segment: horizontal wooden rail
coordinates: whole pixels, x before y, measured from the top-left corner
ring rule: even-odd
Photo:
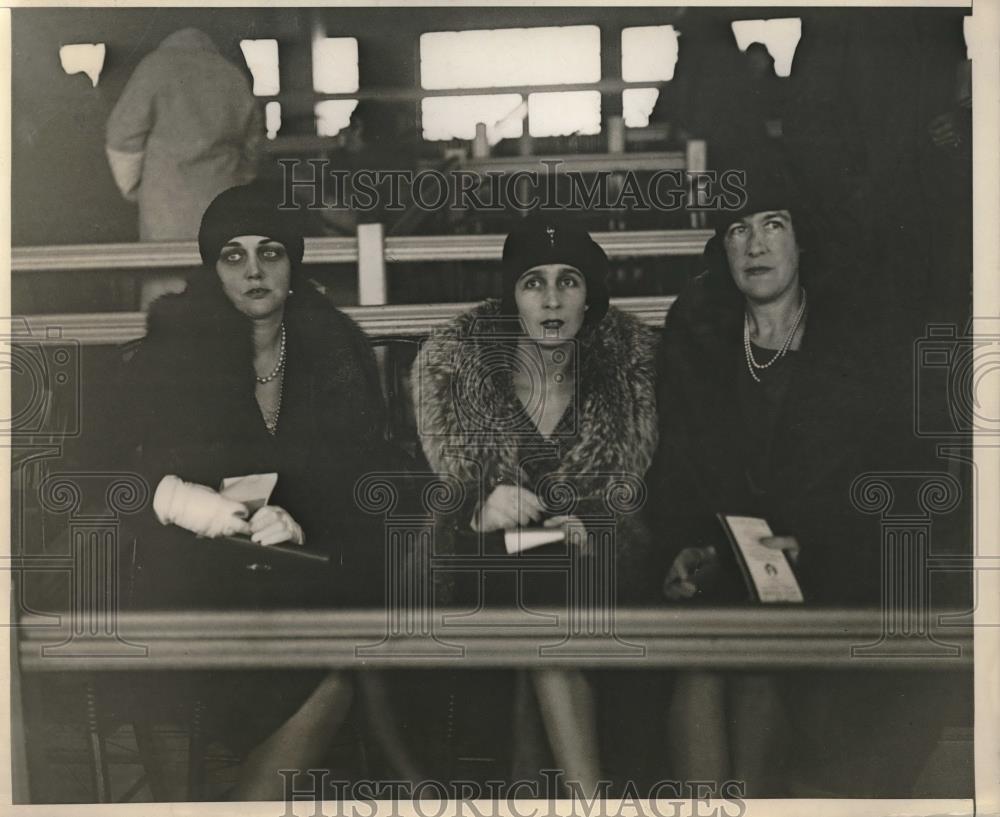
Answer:
[[[175,268],[191,268],[201,264],[196,242],[149,242],[122,244],[16,247],[12,248],[12,272],[17,273],[52,271],[84,272],[120,270],[144,272]],[[500,260],[504,235],[451,236],[396,236],[385,239],[385,261],[391,263],[449,261]],[[655,230],[593,233],[594,237],[612,258],[667,255],[699,255],[712,233],[706,230]],[[304,264],[353,264],[358,262],[358,242],[356,237],[332,238],[306,238]]]
[[[86,345],[117,345],[145,336],[145,312],[112,312],[108,313],[92,313],[33,315],[25,317],[30,333],[25,339],[50,339],[58,337]],[[437,325],[451,317],[471,308],[473,303],[358,306],[343,307],[343,311],[356,320],[364,331],[373,337],[401,337],[426,335]],[[663,296],[612,299],[613,304],[635,315],[648,325],[661,326],[667,311],[675,298]]]
[[[12,272],[17,273],[48,271],[99,271],[126,270],[143,272],[174,268],[193,268],[201,264],[197,243],[192,241],[112,244],[12,247]],[[358,243],[355,237],[306,239],[305,264],[333,263],[356,263],[358,258]]]
[[[388,237],[385,242],[386,262],[457,261],[468,260],[500,260],[505,235],[481,235],[477,236],[430,236]],[[695,256],[701,254],[707,241],[714,234],[709,230],[684,230],[628,231],[594,233],[593,237],[611,258],[662,256]]]
[[[68,644],[69,626],[51,626],[51,619],[27,617],[19,625],[21,667],[25,671],[280,668],[540,667],[559,666],[634,668],[800,669],[969,671],[972,666],[972,630],[970,626],[938,627],[935,632],[938,641],[955,647],[954,657],[920,657],[925,641],[912,636],[899,645],[889,641],[861,656],[854,648],[880,643],[883,617],[880,610],[723,608],[618,610],[614,617],[616,639],[566,639],[565,610],[550,610],[563,624],[510,625],[510,613],[499,611],[478,614],[476,626],[462,626],[443,611],[436,611],[432,629],[436,637],[386,639],[387,617],[382,610],[340,610],[332,611],[133,613],[118,616],[119,643],[93,636],[76,637]]]
[[[618,93],[630,89],[662,88],[669,85],[669,81],[628,81],[616,79],[604,79],[596,82],[578,83],[557,83],[551,84],[428,89],[420,88],[380,87],[341,93],[323,93],[312,91],[284,91],[271,96],[261,96],[262,100],[276,100],[287,106],[312,108],[315,102],[326,100],[376,100],[380,102],[414,102],[429,97],[450,96],[551,93],[556,92],[573,92],[597,90],[603,93]]]
[[[560,173],[567,172],[587,174],[623,172],[627,171],[652,173],[663,170],[682,171],[689,167],[688,157],[684,151],[664,151],[658,152],[576,154],[566,154],[543,156],[502,156],[477,159],[464,159],[458,163],[462,169],[484,174],[489,172],[506,174],[519,173],[537,173],[541,176],[556,168]]]

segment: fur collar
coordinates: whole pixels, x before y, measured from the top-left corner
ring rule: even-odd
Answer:
[[[146,341],[155,346],[165,346],[173,350],[189,348],[202,369],[223,366],[228,370],[247,371],[253,365],[252,322],[233,308],[224,294],[216,288],[189,284],[188,290],[179,294],[164,295],[152,303],[148,312]],[[308,359],[315,364],[334,368],[345,365],[345,346],[355,351],[364,337],[362,330],[324,298],[311,283],[295,276],[292,281],[296,292],[286,302],[284,318],[289,344],[308,350]]]
[[[504,361],[510,347],[510,320],[501,318],[499,301],[489,300],[436,330],[424,344],[413,369],[413,390],[422,444],[431,466],[440,473],[448,473],[464,481],[519,479],[517,419],[523,417]],[[649,465],[658,440],[654,382],[655,333],[628,315],[611,307],[600,323],[580,339],[578,348],[580,400],[576,410],[580,433],[577,442],[564,451],[561,471],[563,475],[631,473],[642,477]]]

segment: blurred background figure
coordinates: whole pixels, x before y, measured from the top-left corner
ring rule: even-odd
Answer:
[[[194,240],[205,208],[222,190],[253,180],[257,173],[258,151],[264,137],[263,116],[252,92],[247,73],[225,58],[209,35],[196,28],[183,28],[170,35],[138,65],[107,122],[106,152],[116,182],[123,196],[139,205],[139,238],[144,241]],[[143,308],[160,293],[184,289],[181,276],[172,275],[145,280],[140,300]]]

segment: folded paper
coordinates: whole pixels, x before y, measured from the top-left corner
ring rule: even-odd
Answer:
[[[504,536],[506,550],[509,555],[533,549],[547,544],[563,542],[565,538],[562,528],[531,528],[506,530]]]
[[[244,504],[251,515],[267,504],[276,485],[278,477],[277,473],[264,473],[225,478],[221,484],[219,493],[224,497]]]

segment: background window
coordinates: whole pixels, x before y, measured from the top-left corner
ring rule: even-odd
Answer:
[[[622,103],[624,120],[627,127],[634,128],[646,127],[649,123],[649,118],[659,96],[659,89],[627,89],[623,91]]]
[[[424,98],[421,103],[421,117],[423,125],[423,138],[429,140],[474,139],[476,123],[482,122],[487,125],[487,138],[491,145],[505,138],[519,138],[523,131],[523,119],[526,108],[521,96],[517,94],[497,94]]]
[[[580,86],[601,80],[600,30],[596,25],[570,26],[424,33],[420,38],[420,78],[423,89],[435,90],[571,84]],[[521,94],[481,94],[457,97],[425,97],[421,106],[424,138],[430,140],[473,139],[477,122],[486,123],[489,144],[521,136],[526,113],[532,137],[600,133],[600,94],[594,91],[529,94],[527,103]]]
[[[574,92],[551,92],[530,94],[528,100],[528,111],[530,136],[537,137],[580,135],[593,135],[601,133],[601,107],[600,91],[576,91]]]
[[[70,44],[62,46],[59,50],[60,64],[67,75],[82,73],[86,74],[91,81],[93,87],[97,87],[100,75],[103,68],[106,52],[105,44]]]
[[[651,26],[624,28],[621,36],[622,54],[622,79],[628,82],[665,81],[672,79],[678,56],[678,38],[673,26]]]
[[[782,18],[778,19],[736,21],[731,24],[739,49],[744,52],[752,42],[759,42],[766,46],[771,56],[775,61],[775,73],[780,77],[789,77],[791,70],[794,53],[801,36],[801,18]]]
[[[313,75],[313,87],[316,92],[327,94],[354,93],[359,89],[358,40],[352,37],[341,37],[337,38],[319,38],[313,41],[312,53]]]
[[[314,90],[318,93],[335,94],[358,92],[359,86],[358,40],[352,37],[318,38],[313,41],[312,57]],[[358,105],[358,100],[325,100],[315,104],[316,129],[319,136],[334,136],[350,124],[351,116]]]
[[[316,118],[317,134],[321,136],[334,136],[349,125],[351,120],[351,115],[358,105],[358,100],[325,100],[315,104],[314,109]]]
[[[678,34],[672,26],[648,26],[624,28],[621,35],[622,57],[622,79],[628,82],[668,81],[672,79],[678,56]],[[622,102],[625,124],[629,127],[646,127],[660,90],[654,89],[628,89],[623,92]]]
[[[420,36],[420,71],[422,88],[429,90],[517,86],[547,84],[576,84],[600,81],[600,29],[596,26],[551,27],[426,33]]]
[[[275,139],[281,127],[281,104],[276,101],[270,101],[265,104],[265,125],[267,138],[271,140]]]
[[[240,45],[250,71],[253,77],[253,92],[255,96],[275,96],[280,92],[278,43],[276,39],[261,39],[259,40],[241,40]]]

